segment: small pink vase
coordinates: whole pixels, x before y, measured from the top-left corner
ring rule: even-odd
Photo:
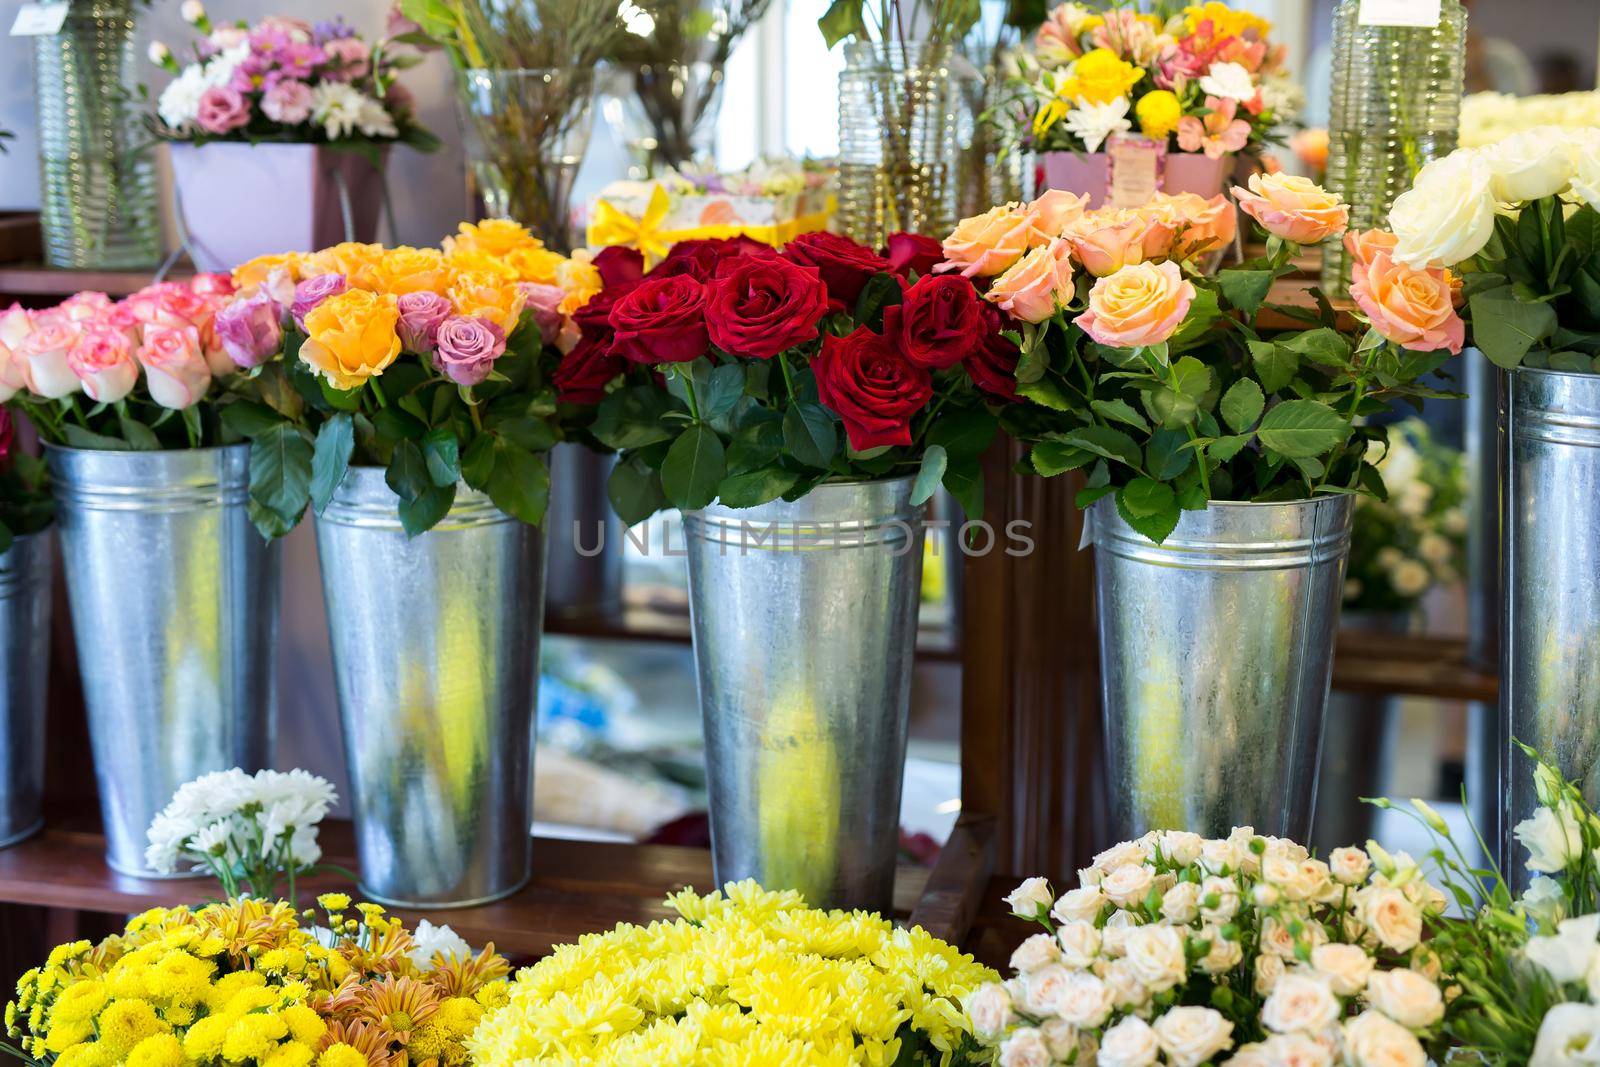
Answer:
[[[1089,208],[1102,207],[1108,201],[1110,185],[1109,155],[1104,152],[1081,155],[1070,152],[1049,152],[1038,155],[1037,190],[1060,189],[1090,197]],[[1222,192],[1226,176],[1231,172],[1234,162],[1230,154],[1213,160],[1202,153],[1171,152],[1164,155],[1161,165],[1160,190],[1171,194],[1191,192],[1209,199]]]

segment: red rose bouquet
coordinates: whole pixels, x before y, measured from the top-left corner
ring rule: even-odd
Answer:
[[[718,499],[727,507],[752,507],[780,497],[797,500],[819,482],[917,475],[916,503],[926,499],[942,481],[973,516],[983,510],[979,457],[996,433],[995,405],[1014,399],[1015,344],[1001,336],[1001,316],[962,278],[928,273],[942,251],[932,239],[897,233],[881,253],[832,233],[803,234],[781,251],[745,238],[683,242],[648,273],[637,251],[609,247],[595,258],[603,290],[573,316],[581,336],[553,376],[563,402],[598,405],[591,433],[622,456],[610,485],[612,502],[625,521],[639,521],[662,507],[701,508]]]

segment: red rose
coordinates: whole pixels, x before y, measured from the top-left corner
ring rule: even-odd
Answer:
[[[572,404],[591,405],[599,403],[605,394],[605,387],[615,378],[627,370],[628,362],[610,353],[610,334],[599,335],[585,332],[576,346],[563,357],[552,375],[552,380],[557,389],[560,402]]]
[[[9,408],[0,407],[0,464],[10,459],[15,441],[15,424]]]
[[[945,259],[942,244],[933,238],[912,233],[898,232],[887,237],[887,246],[883,253],[889,262],[891,271],[897,274],[905,274],[913,271],[920,276],[930,274],[934,267]]]
[[[811,364],[822,403],[840,416],[852,447],[858,452],[884,445],[911,445],[910,418],[926,407],[933,394],[930,372],[906,360],[892,343],[862,326],[844,338],[824,334],[822,348]]]
[[[870,249],[842,235],[822,231],[800,235],[788,243],[783,250],[784,257],[800,265],[816,267],[836,308],[847,311],[852,310],[863,288],[873,275],[890,271],[890,262]]]
[[[898,342],[907,359],[931,370],[943,370],[960,362],[980,344],[988,327],[981,301],[969,280],[958,275],[924,275],[905,291],[900,305],[887,307],[884,312],[884,335]]]
[[[723,261],[716,278],[708,287],[706,318],[711,342],[730,355],[767,359],[784,350],[816,338],[818,323],[828,309],[827,292],[816,270],[778,258],[742,257]]]
[[[984,392],[998,398],[1013,402],[1019,400],[1015,371],[1020,356],[1019,347],[1001,335],[1002,323],[999,312],[984,303],[986,329],[980,344],[967,356],[964,366],[972,381]]]
[[[639,250],[622,246],[609,246],[598,252],[591,262],[599,273],[604,287],[609,288],[636,283],[644,277],[644,258]]]
[[[642,364],[689,362],[705,354],[709,344],[705,320],[706,300],[705,287],[691,276],[672,276],[646,279],[616,302],[610,311],[609,322],[614,332],[611,354]]]
[[[650,271],[649,277],[656,278],[685,275],[706,283],[714,278],[721,264],[729,259],[745,257],[775,258],[778,253],[769,244],[741,235],[730,238],[689,240],[674,245],[663,261]]]

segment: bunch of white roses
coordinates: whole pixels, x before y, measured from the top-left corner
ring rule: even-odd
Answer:
[[[230,898],[245,892],[262,898],[272,894],[280,880],[288,879],[292,900],[294,879],[321,859],[317,827],[336,800],[335,791],[327,781],[300,769],[287,772],[264,770],[252,775],[236,768],[200,777],[180,787],[166,808],[155,817],[148,831],[147,863],[157,872],[175,873],[181,864],[214,874]]]
[[[1057,897],[1043,878],[1029,879],[1007,898],[1015,913],[1045,927],[1019,945],[1011,960],[1016,977],[977,989],[964,1004],[977,1039],[998,1050],[1001,1067],[1040,1067],[1068,1063],[1106,1067],[1192,1066],[1227,1061],[1242,1067],[1423,1067],[1446,1011],[1439,959],[1425,943],[1425,931],[1446,903],[1409,857],[1370,847],[1337,849],[1325,863],[1291,841],[1258,835],[1246,826],[1219,840],[1177,831],[1153,832],[1099,854],[1076,888]]]
[[[1570,128],[1600,127],[1600,90],[1519,97],[1508,93],[1486,92],[1471,94],[1463,98],[1461,106],[1459,143],[1463,147],[1473,148],[1493,144],[1510,135],[1532,127],[1555,126]]]

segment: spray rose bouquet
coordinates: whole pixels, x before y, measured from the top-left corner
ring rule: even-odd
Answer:
[[[1211,500],[1291,500],[1332,492],[1383,492],[1376,467],[1366,459],[1367,445],[1385,432],[1362,421],[1397,401],[1447,395],[1419,383],[1462,347],[1464,327],[1453,305],[1454,290],[1444,271],[1407,268],[1391,260],[1392,236],[1377,231],[1348,238],[1362,259],[1354,292],[1370,327],[1360,338],[1346,335],[1325,299],[1315,311],[1268,303],[1274,284],[1294,271],[1290,261],[1302,247],[1335,237],[1347,228],[1348,206],[1302,177],[1256,174],[1234,197],[1267,232],[1266,255],[1210,276],[1198,269],[1198,259],[1234,237],[1233,208],[1224,197],[1159,196],[1143,209],[1085,212],[1083,198],[1053,190],[1029,204],[1006,204],[961,223],[944,242],[942,271],[961,271],[1011,320],[1020,349],[1015,391],[1031,403],[1007,408],[1002,424],[1015,437],[1031,444],[1031,465],[1039,475],[1086,470],[1080,506],[1110,495],[1128,525],[1159,543],[1172,532],[1183,510],[1203,510]],[[1263,307],[1309,327],[1270,333],[1256,328]]]
[[[1449,268],[1461,272],[1473,342],[1498,367],[1524,366],[1570,372],[1594,372],[1600,359],[1600,130],[1547,127],[1528,129],[1480,149],[1462,149],[1421,169],[1412,188],[1395,200],[1389,221],[1396,238],[1390,259],[1408,269]]]
[[[1301,105],[1302,92],[1282,66],[1286,47],[1269,42],[1270,23],[1256,15],[1212,0],[1173,11],[1141,12],[1137,6],[1117,3],[1100,10],[1071,1],[1054,7],[1036,33],[1032,49],[1020,52],[1011,101],[999,109],[1015,150],[1099,152],[1110,135],[1134,130],[1170,150],[1219,157],[1261,144],[1277,124],[1292,120]]]
[[[1323,862],[1292,841],[1260,836],[1245,826],[1218,840],[1178,831],[1153,832],[1105,851],[1080,876],[1080,886],[1057,897],[1043,878],[1028,879],[1006,898],[1016,914],[1045,928],[1022,943],[1012,956],[1013,979],[980,987],[964,1003],[975,1031],[985,1044],[998,1049],[1002,1067],[1038,1067],[1075,1062],[1111,1067],[1194,1066],[1209,1062],[1249,1067],[1290,1064],[1423,1065],[1427,1046],[1439,1050],[1448,997],[1441,990],[1441,962],[1428,936],[1439,923],[1446,902],[1410,858],[1378,849],[1338,848]]]
[[[425,37],[404,34],[369,44],[339,17],[314,23],[274,15],[257,23],[213,24],[199,0],[184,0],[181,16],[204,35],[193,47],[193,60],[182,66],[167,46],[155,41],[150,47],[150,60],[176,77],[159,94],[154,129],[164,139],[204,143],[217,140],[311,142],[349,146],[403,143],[424,151],[436,150],[440,141],[417,122],[410,95],[398,82],[398,72],[422,59],[405,45],[424,43]]]
[[[549,495],[545,454],[561,436],[552,377],[559,348],[577,341],[570,317],[599,287],[599,275],[584,257],[569,259],[548,250],[519,224],[497,219],[467,224],[440,249],[343,244],[312,254],[263,257],[235,270],[239,291],[218,316],[218,331],[231,358],[245,370],[260,400],[239,399],[223,412],[229,428],[253,441],[251,513],[262,532],[277,535],[293,527],[309,503],[321,512],[353,463],[384,466],[407,532],[428,530],[450,509],[459,482],[487,493],[499,509],[529,524],[541,523]]]
[[[751,507],[780,497],[796,500],[820,482],[917,475],[913,502],[922,503],[942,482],[972,515],[982,514],[981,455],[997,431],[992,407],[1009,399],[1017,346],[1000,336],[1000,316],[963,280],[929,273],[940,254],[937,241],[912,235],[895,234],[881,253],[829,232],[801,235],[780,251],[746,238],[682,242],[647,273],[637,251],[611,247],[595,257],[605,287],[576,317],[582,333],[555,375],[564,399],[598,404],[592,435],[623,454],[610,483],[612,502],[625,521],[637,521],[666,506],[695,510],[719,498],[726,507]]]

